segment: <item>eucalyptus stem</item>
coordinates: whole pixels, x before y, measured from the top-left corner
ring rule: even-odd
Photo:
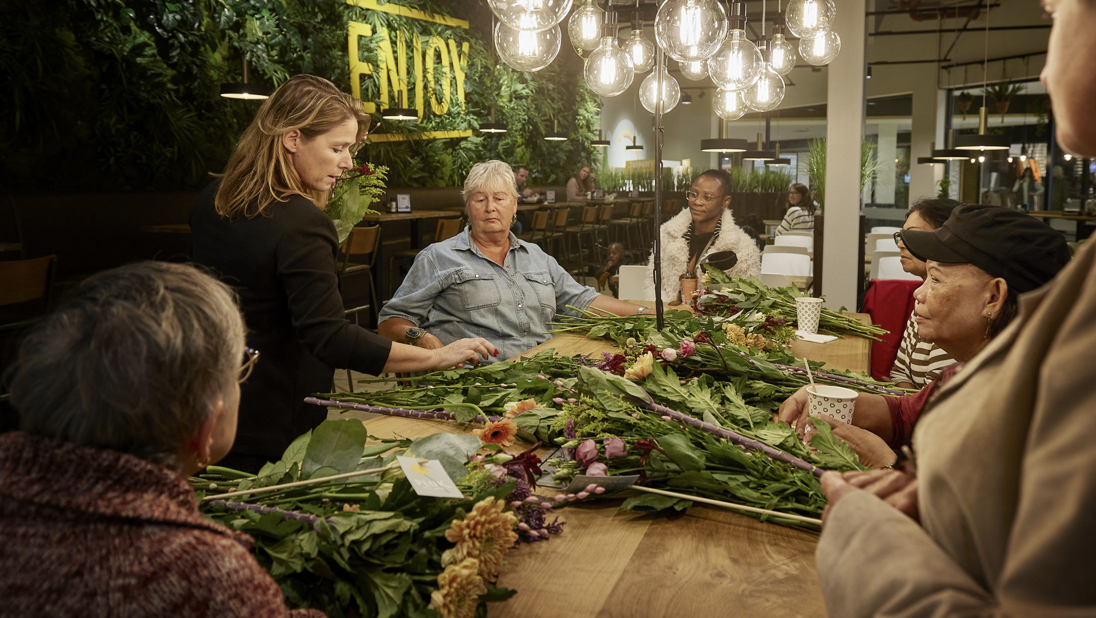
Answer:
[[[447,412],[427,411],[360,404],[307,397],[303,402],[311,404],[370,412],[385,415],[430,420],[458,420],[455,415]],[[482,415],[474,417],[471,421],[476,423],[499,422],[504,417],[488,416],[476,406],[469,404],[445,404],[436,406],[429,406],[433,408],[455,406],[473,406]]]

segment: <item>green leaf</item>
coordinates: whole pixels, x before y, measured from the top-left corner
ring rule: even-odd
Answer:
[[[686,508],[693,502],[673,497],[654,494],[645,493],[628,499],[620,506],[620,510],[651,511],[657,511],[676,506],[680,502],[684,502]]]
[[[302,475],[307,478],[320,467],[330,467],[342,472],[353,471],[362,457],[365,443],[368,438],[368,433],[361,421],[354,419],[324,421],[313,431],[302,462]]]
[[[281,462],[294,463],[300,463],[303,459],[312,435],[311,430],[295,439],[285,451],[281,458]]]
[[[685,434],[673,433],[656,438],[656,442],[683,471],[697,471],[705,469],[705,453],[694,447]]]
[[[365,572],[369,587],[373,593],[377,603],[378,613],[378,618],[391,618],[398,615],[400,603],[412,583],[410,577],[405,573],[392,574],[383,572],[379,570],[369,570]]]
[[[437,433],[414,441],[409,448],[409,453],[414,456],[426,459],[440,459],[443,455],[459,461],[462,465],[474,456],[482,445],[481,440],[474,435],[442,433]]]
[[[811,439],[811,447],[817,450],[816,456],[823,468],[837,470],[860,470],[866,468],[860,464],[858,456],[847,443],[833,436],[831,427],[823,420],[812,417],[811,420],[817,432]]]

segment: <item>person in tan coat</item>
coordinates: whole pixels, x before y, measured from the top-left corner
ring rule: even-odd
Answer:
[[[904,472],[826,473],[821,482],[829,501],[816,557],[822,590],[831,616],[1096,616],[1096,451],[1091,446],[1096,430],[1096,367],[1092,362],[1096,341],[1096,247],[1090,242],[1051,284],[1021,297],[1019,317],[942,388],[914,431],[912,460]],[[1091,0],[1050,0],[1044,6],[1054,17],[1043,81],[1052,97],[1059,146],[1079,156],[1096,156],[1096,118],[1090,113],[1096,82],[1087,60],[1096,56],[1096,40],[1085,27],[1096,18],[1096,3]]]

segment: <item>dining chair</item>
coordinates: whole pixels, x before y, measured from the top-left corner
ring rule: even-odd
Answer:
[[[774,246],[792,246],[805,248],[808,253],[813,251],[813,247],[814,241],[813,236],[794,235],[785,233],[774,239]]]
[[[781,252],[772,252],[768,250],[762,254],[761,270],[762,274],[775,274],[795,276],[812,276],[812,266],[810,258],[804,254]]]
[[[388,280],[388,299],[394,294],[395,270],[397,262],[405,263],[414,261],[422,249],[408,249],[395,252],[389,257]],[[433,242],[442,242],[460,233],[462,217],[448,219],[442,219],[438,221]]]
[[[920,281],[921,277],[912,274],[905,271],[902,266],[900,256],[894,255],[879,256],[878,253],[873,258],[873,265],[876,269],[876,279],[885,280],[909,280]]]

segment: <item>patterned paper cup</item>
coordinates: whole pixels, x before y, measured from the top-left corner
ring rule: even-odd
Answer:
[[[822,306],[822,299],[809,297],[800,297],[796,298],[797,320],[797,329],[806,333],[813,334],[817,333]]]
[[[809,398],[809,411],[811,415],[819,416],[825,415],[843,423],[851,423],[853,416],[855,403],[858,393],[852,390],[840,387],[824,385],[807,386],[807,391]]]

